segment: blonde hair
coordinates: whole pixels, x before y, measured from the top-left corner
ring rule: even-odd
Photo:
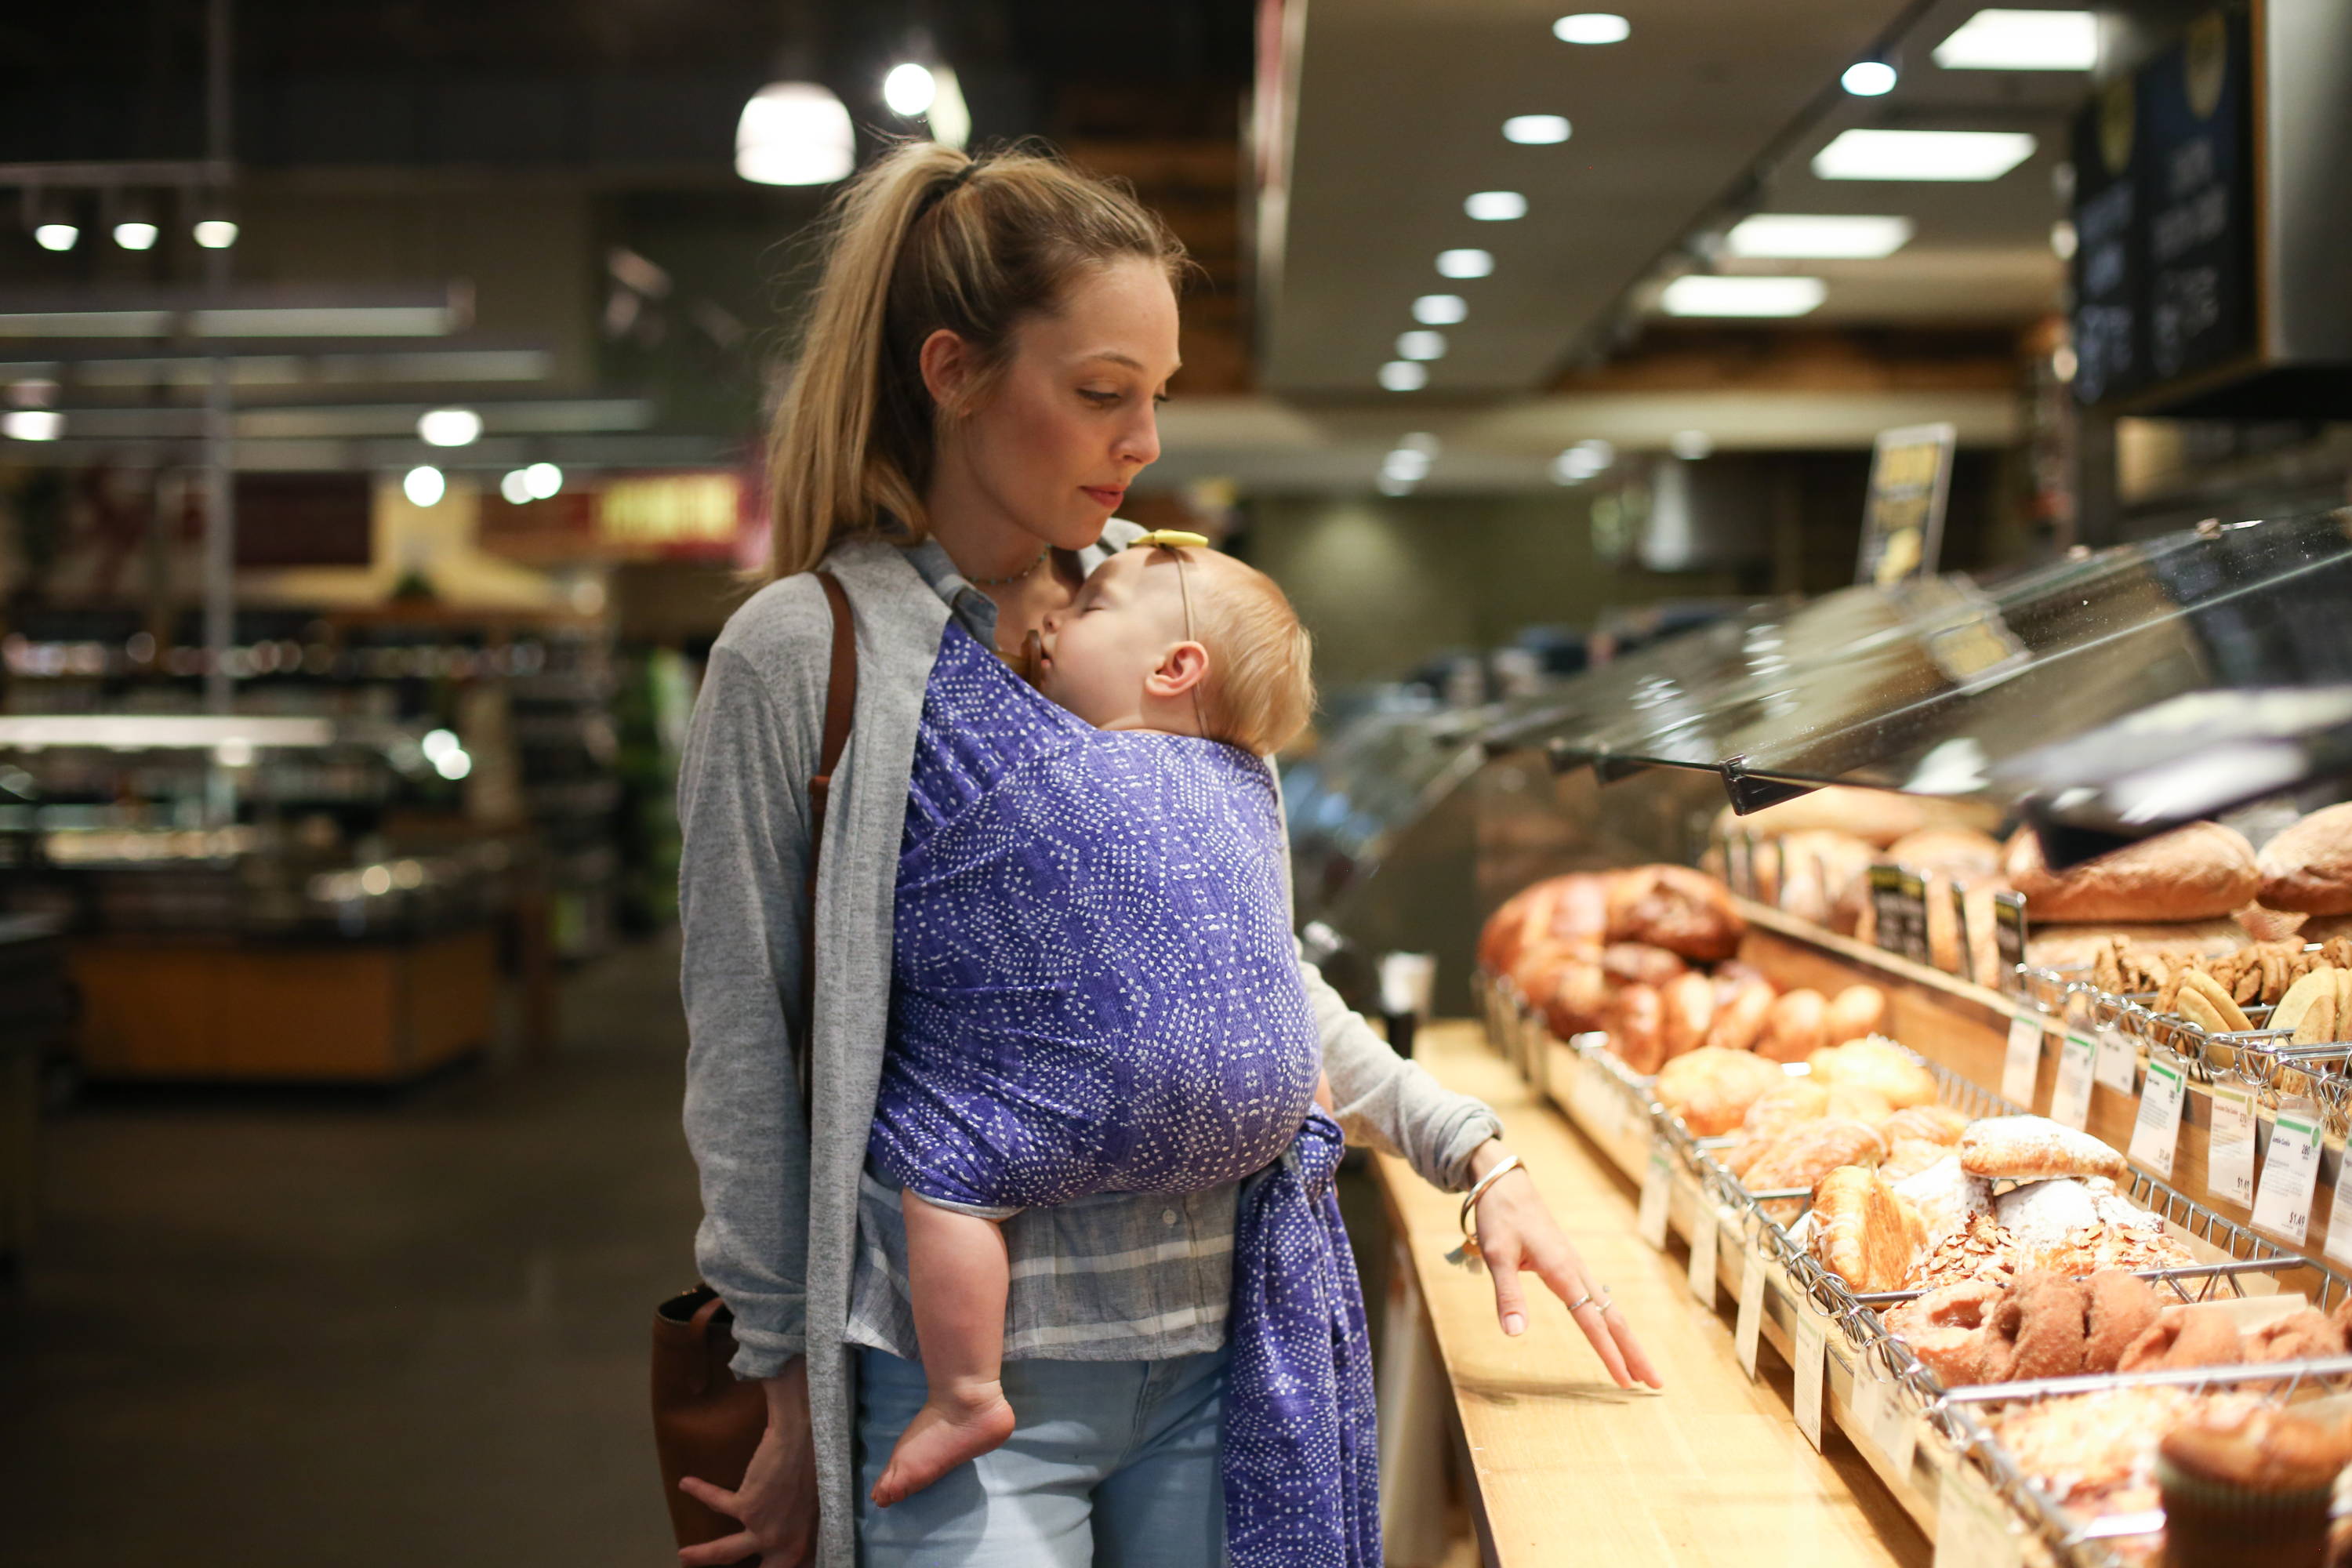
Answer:
[[[1134,256],[1160,265],[1174,282],[1186,260],[1181,242],[1124,187],[1076,172],[1045,151],[1013,148],[974,158],[936,142],[908,142],[878,157],[838,197],[826,218],[824,266],[802,334],[797,369],[772,424],[767,454],[772,525],[770,574],[779,577],[814,569],[839,538],[876,530],[887,515],[919,540],[927,528],[923,500],[935,459],[938,420],[964,411],[1010,360],[1014,331],[1024,318],[1054,310],[1073,272]],[[951,330],[975,351],[980,373],[961,407],[936,408],[918,363],[922,343],[939,329]]]
[[[1183,549],[1181,569],[1195,569],[1214,562],[1189,600],[1193,636],[1210,654],[1209,673],[1199,689],[1201,722],[1205,735],[1260,755],[1273,754],[1290,743],[1307,725],[1316,704],[1311,670],[1311,641],[1286,595],[1270,577],[1235,559],[1213,551]]]

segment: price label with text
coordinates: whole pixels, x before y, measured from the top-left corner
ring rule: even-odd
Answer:
[[[2137,1049],[2131,1038],[2112,1026],[2102,1026],[2097,1031],[2096,1080],[2118,1093],[2128,1096],[2137,1089]]]
[[[2301,1246],[2306,1237],[2318,1173],[2322,1143],[2318,1114],[2305,1103],[2280,1110],[2274,1120],[2267,1159],[2263,1160],[2259,1194],[2253,1206],[2253,1224]]]
[[[2030,1112],[2033,1107],[2043,1032],[2039,1017],[2024,1016],[2013,1019],[2009,1032],[2001,1080],[2001,1095]]]
[[[2069,1033],[2063,1043],[2050,1114],[2051,1118],[2080,1131],[2086,1128],[2095,1068],[2096,1047],[2091,1039]]]
[[[1850,1410],[1853,1425],[1849,1431],[1866,1436],[1869,1441],[1875,1443],[1885,1416],[1885,1410],[1890,1402],[1891,1385],[1872,1375],[1868,1361],[1865,1357],[1855,1368]]]
[[[1648,1160],[1641,1190],[1636,1227],[1641,1238],[1654,1248],[1663,1249],[1665,1244],[1671,1188],[1671,1172],[1664,1152],[1654,1152]]]
[[[2179,1066],[2150,1059],[2129,1152],[2130,1158],[2168,1180],[2171,1175],[2185,1099],[2185,1073]]]
[[[2208,1158],[2208,1191],[2241,1207],[2251,1208],[2254,1201],[2257,1142],[2255,1120],[2247,1090],[2214,1086],[2211,1091],[2212,1123]]]
[[[1719,1235],[1722,1215],[1705,1204],[1692,1233],[1687,1279],[1690,1294],[1711,1310],[1716,1297]]]
[[[1932,1568],[2016,1568],[2022,1561],[2021,1548],[2013,1531],[2009,1510],[1962,1467],[1954,1467],[1939,1489]]]
[[[1801,1302],[1794,1321],[1794,1413],[1800,1428],[1817,1450],[1822,1447],[1822,1410],[1826,1380],[1825,1321]]]
[[[1760,1252],[1751,1250],[1745,1254],[1739,1283],[1735,1331],[1735,1351],[1741,1367],[1751,1378],[1756,1377],[1767,1274],[1766,1259]]]
[[[2352,1150],[2348,1150],[2340,1163],[2332,1203],[2325,1251],[2328,1258],[2347,1268],[2352,1268]]]

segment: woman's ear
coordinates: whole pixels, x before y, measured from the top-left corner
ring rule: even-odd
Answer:
[[[1178,699],[1196,689],[1206,679],[1210,669],[1210,656],[1202,644],[1191,640],[1176,643],[1164,654],[1160,664],[1145,680],[1146,692],[1156,699]]]
[[[919,368],[935,407],[943,411],[954,408],[969,389],[975,366],[969,344],[950,329],[938,328],[925,339],[919,353]]]

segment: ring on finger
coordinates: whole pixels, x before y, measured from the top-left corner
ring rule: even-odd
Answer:
[[[1595,1299],[1595,1293],[1589,1291],[1568,1308],[1571,1315],[1592,1303]]]

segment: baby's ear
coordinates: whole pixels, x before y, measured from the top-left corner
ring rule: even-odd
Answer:
[[[1188,640],[1174,644],[1167,650],[1159,665],[1146,679],[1146,689],[1156,698],[1176,698],[1194,690],[1205,680],[1209,672],[1210,656],[1204,646],[1196,641]]]

